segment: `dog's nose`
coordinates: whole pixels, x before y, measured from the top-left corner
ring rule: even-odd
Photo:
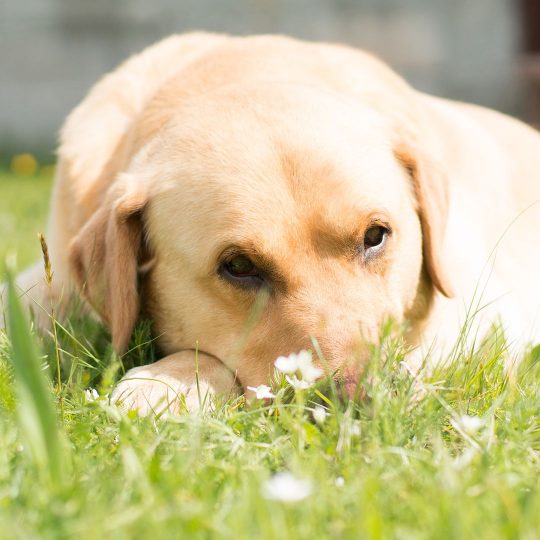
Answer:
[[[354,336],[352,332],[341,340],[337,339],[335,334],[330,337],[319,337],[317,344],[323,357],[321,361],[321,367],[334,374],[335,379],[341,392],[345,398],[357,398],[362,396],[362,392],[360,383],[362,378],[368,352],[365,342]]]
[[[361,399],[364,395],[361,384],[360,383],[362,375],[362,370],[360,366],[351,365],[343,369],[343,375],[338,379],[339,387],[343,391],[344,397],[351,399]]]

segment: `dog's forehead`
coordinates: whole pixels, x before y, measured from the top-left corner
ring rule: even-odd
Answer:
[[[192,110],[185,111],[161,134],[155,152],[148,152],[148,158],[159,177],[154,198],[164,214],[183,213],[186,222],[199,224],[201,216],[205,216],[204,228],[212,238],[221,237],[225,231],[231,235],[269,237],[277,240],[284,231],[306,222],[353,227],[363,214],[375,211],[397,211],[407,191],[404,173],[394,156],[391,135],[383,119],[365,108],[331,96],[304,92],[295,99],[274,94],[270,100],[266,93],[254,100],[244,99],[224,100],[218,106],[211,100]]]
[[[336,177],[345,180],[350,172],[358,183],[370,177],[379,171],[384,175],[394,164],[392,158],[393,135],[390,122],[378,112],[343,95],[302,86],[282,84],[270,88],[259,85],[250,87],[228,89],[195,99],[185,104],[173,115],[147,155],[152,164],[157,163],[162,167],[164,174],[174,182],[184,175],[223,181],[224,189],[242,184],[248,188],[250,183],[263,184],[266,179],[275,182],[277,174],[300,189],[318,182],[321,190],[324,182],[334,185]]]

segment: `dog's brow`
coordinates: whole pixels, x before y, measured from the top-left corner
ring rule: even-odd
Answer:
[[[313,214],[306,222],[306,236],[311,244],[321,256],[338,256],[356,247],[362,238],[365,218],[365,213],[350,210],[339,215],[333,217],[319,213]]]
[[[379,224],[389,226],[390,221],[385,211],[369,212],[352,210],[345,213],[338,218],[332,220],[314,216],[307,224],[308,230],[308,237],[311,244],[317,251],[318,255],[325,257],[332,257],[349,256],[356,253],[359,245],[362,243],[365,231],[370,226],[374,224]]]
[[[318,224],[320,225],[310,230],[310,241],[317,251],[322,256],[337,256],[350,253],[356,249],[361,239],[361,233],[358,227],[353,230],[343,227],[335,226],[327,224]]]

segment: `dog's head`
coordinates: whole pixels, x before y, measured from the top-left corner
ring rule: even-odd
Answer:
[[[408,316],[420,318],[425,314],[427,299],[418,292],[427,288],[449,296],[449,283],[442,270],[441,247],[447,208],[445,178],[414,141],[381,114],[336,95],[285,84],[270,88],[261,86],[220,90],[190,101],[172,115],[165,127],[140,151],[110,189],[107,200],[72,243],[71,263],[84,294],[110,327],[116,349],[124,351],[142,307],[155,322],[155,332],[165,353],[196,347],[217,357],[237,373],[243,386],[264,383],[277,356],[312,347],[315,338],[330,368],[348,370],[366,342],[376,340],[380,324],[388,317],[401,321]]]

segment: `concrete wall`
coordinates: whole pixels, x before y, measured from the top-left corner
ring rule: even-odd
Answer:
[[[64,117],[97,78],[130,54],[170,33],[196,29],[203,29],[243,34],[266,32],[278,32],[309,39],[341,41],[374,51],[419,88],[432,93],[483,104],[515,114],[520,114],[521,90],[515,72],[519,36],[514,3],[510,0],[235,0],[228,1],[210,0],[0,0],[0,160],[13,153],[27,151],[45,154],[53,150],[57,133]]]

